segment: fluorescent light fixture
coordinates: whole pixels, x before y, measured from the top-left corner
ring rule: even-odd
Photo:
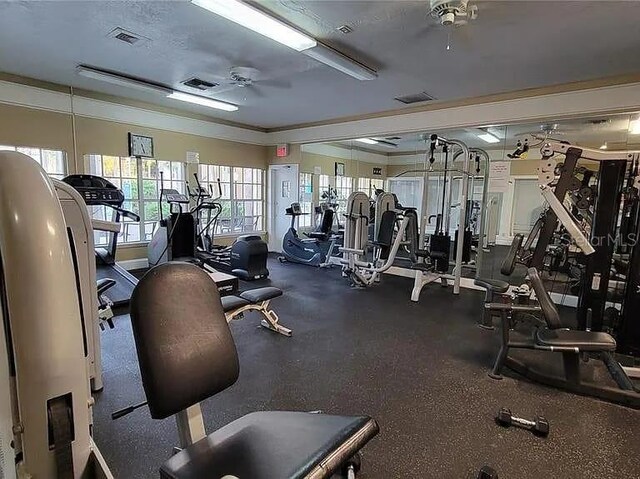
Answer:
[[[238,106],[228,103],[200,96],[175,91],[167,95],[167,97],[173,99],[181,101],[200,105],[221,110],[232,112],[238,110]]]
[[[166,95],[172,92],[172,90],[168,88],[123,75],[86,66],[80,65],[76,68],[76,72],[80,75],[92,79],[124,87],[164,94]]]
[[[355,141],[371,145],[375,145],[379,142],[375,140],[370,138],[358,138],[360,139],[356,139]]]
[[[316,40],[304,34],[284,23],[261,11],[249,5],[237,0],[192,0],[193,4],[203,8],[251,30],[298,51],[302,51],[317,46]]]
[[[494,144],[495,143],[499,143],[501,139],[490,133],[486,132],[477,135],[478,137],[488,143]]]
[[[302,52],[306,55],[339,71],[359,80],[372,80],[377,78],[377,72],[333,49],[318,42],[317,46]]]
[[[598,148],[602,150],[607,150],[608,148],[608,146],[607,142],[605,142]]]
[[[632,121],[631,121],[629,125],[629,133],[634,135],[639,134],[640,134],[640,118],[637,119]]]

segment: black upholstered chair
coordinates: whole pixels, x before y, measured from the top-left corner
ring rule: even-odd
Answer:
[[[237,353],[216,285],[205,272],[193,265],[184,263],[167,263],[151,269],[138,283],[131,300],[131,319],[143,384],[152,418],[162,419],[175,414],[182,449],[161,466],[160,477],[166,479],[203,479],[229,477],[244,479],[327,478],[340,471],[378,431],[377,423],[368,416],[353,417],[297,412],[256,412],[245,416],[206,436],[199,403],[233,385],[238,378],[239,368]]]

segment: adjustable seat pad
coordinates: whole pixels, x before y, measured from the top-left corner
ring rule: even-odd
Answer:
[[[573,330],[539,328],[536,333],[536,342],[540,345],[550,347],[563,347],[577,348],[582,351],[615,351],[616,347],[616,343],[613,337],[607,333]]]
[[[277,479],[328,478],[342,464],[366,444],[379,430],[376,422],[368,417],[348,417],[300,412],[287,412],[272,411],[251,413],[229,424],[171,457],[161,468],[161,479],[218,479],[228,475],[243,479]]]
[[[251,303],[244,299],[237,296],[229,295],[231,296],[225,296],[221,298],[222,306],[225,313],[233,310],[238,309]]]
[[[510,286],[507,282],[500,280],[492,279],[478,278],[474,280],[474,284],[478,286],[482,287],[495,293],[502,294],[507,292]]]
[[[258,288],[247,291],[240,294],[240,298],[244,299],[252,303],[256,303],[272,299],[281,296],[283,293],[281,289],[274,287],[264,287],[262,288]]]

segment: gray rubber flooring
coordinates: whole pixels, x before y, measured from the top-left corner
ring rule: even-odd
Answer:
[[[378,420],[382,431],[363,451],[362,479],[419,478],[469,478],[485,463],[495,468],[501,478],[639,478],[640,470],[640,412],[543,387],[511,376],[496,382],[486,375],[498,348],[498,334],[475,327],[482,303],[483,293],[464,289],[458,297],[439,285],[426,287],[419,303],[410,303],[411,279],[385,276],[382,284],[366,290],[352,290],[336,270],[319,270],[306,266],[270,261],[270,283],[285,290],[285,295],[272,303],[284,324],[292,328],[295,336],[287,338],[258,327],[258,317],[252,314],[232,325],[241,363],[240,379],[234,386],[203,404],[206,426],[211,431],[253,410],[318,410],[338,414],[369,414]],[[178,439],[174,420],[153,421],[145,408],[115,422],[110,419],[111,411],[144,399],[128,316],[116,318],[116,329],[103,332],[104,391],[98,395],[95,416],[95,438],[117,478],[158,477],[158,466],[167,458]],[[507,407],[520,416],[546,415],[552,426],[548,439],[537,438],[523,429],[502,429],[492,420],[499,407]],[[244,284],[246,290],[264,284]]]

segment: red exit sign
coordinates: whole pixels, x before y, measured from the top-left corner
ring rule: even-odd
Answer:
[[[288,144],[280,144],[282,145],[277,145],[276,154],[277,157],[287,157],[288,155],[289,147],[288,149]]]

